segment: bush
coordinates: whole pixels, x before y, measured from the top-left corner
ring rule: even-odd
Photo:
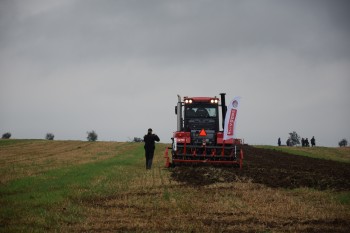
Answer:
[[[88,141],[96,141],[98,137],[98,136],[94,130],[90,131],[92,132],[87,132],[88,135],[87,138]]]
[[[47,133],[46,136],[46,140],[54,140],[54,134],[50,133]]]
[[[288,140],[289,140],[289,146],[294,146],[298,144],[300,144],[300,136],[294,131],[291,133],[289,133],[290,136]],[[288,146],[288,143],[287,144]]]
[[[346,147],[348,144],[348,142],[345,138],[343,139],[338,143],[340,147]]]
[[[2,139],[10,139],[11,135],[11,133],[10,132],[6,132],[8,133],[4,133],[2,136]]]
[[[138,137],[134,137],[133,142],[143,142],[143,139]]]

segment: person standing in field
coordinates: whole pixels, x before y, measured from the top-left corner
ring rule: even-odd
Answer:
[[[278,138],[278,146],[281,146],[281,140],[282,139]]]
[[[144,145],[146,161],[146,169],[151,169],[153,160],[154,153],[155,147],[155,141],[159,142],[160,141],[159,137],[155,134],[152,133],[152,129],[150,128],[149,127],[148,132],[144,137],[144,141],[145,145]]]
[[[305,140],[305,146],[308,147],[309,147],[309,141],[307,137]]]
[[[311,143],[312,147],[316,146],[316,142],[314,136],[313,136],[311,140]]]

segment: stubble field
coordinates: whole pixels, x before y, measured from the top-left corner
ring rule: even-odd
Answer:
[[[328,155],[339,161],[332,161],[288,154],[273,148],[269,150],[248,146],[244,147],[245,155],[244,168],[241,170],[229,167],[211,167],[207,166],[164,168],[163,151],[169,145],[157,144],[153,170],[145,171],[144,164],[143,145],[137,143],[62,141],[9,140],[0,142],[0,232],[350,232],[350,163],[349,148],[342,149],[336,148],[300,148],[301,152],[312,156],[321,154],[326,150]]]

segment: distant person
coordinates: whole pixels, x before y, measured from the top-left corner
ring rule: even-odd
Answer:
[[[152,134],[152,129],[150,128],[149,127],[148,132],[144,137],[144,141],[145,143],[144,147],[145,151],[146,163],[146,169],[151,169],[153,160],[154,153],[155,147],[155,141],[159,142],[160,141],[159,137],[155,134]]]
[[[281,146],[281,140],[282,139],[278,138],[278,146]]]
[[[316,142],[314,137],[314,135],[310,141],[312,146],[312,147],[316,146]]]
[[[305,146],[308,147],[309,147],[309,142],[307,137],[305,140]]]

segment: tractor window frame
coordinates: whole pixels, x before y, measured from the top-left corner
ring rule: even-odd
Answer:
[[[219,113],[218,110],[218,105],[208,104],[189,104],[184,106],[184,114],[185,118],[217,118]],[[198,109],[201,109],[199,108],[207,110],[208,116],[200,116],[196,115]],[[191,114],[190,111],[190,110],[193,110]]]

